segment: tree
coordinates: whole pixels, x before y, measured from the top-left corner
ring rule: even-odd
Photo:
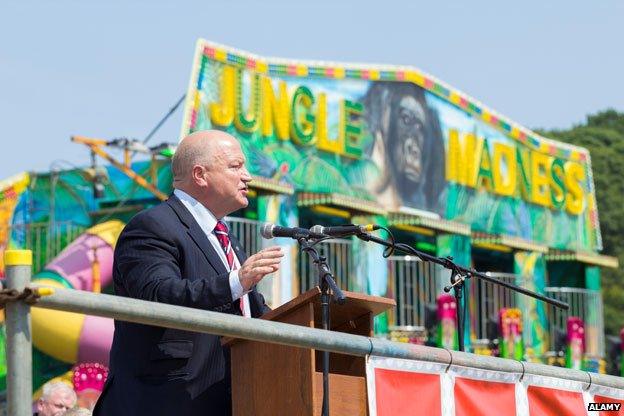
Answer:
[[[587,148],[590,152],[603,244],[603,254],[617,257],[621,266],[617,269],[602,269],[602,286],[604,305],[605,330],[607,334],[618,335],[620,330],[624,325],[624,314],[620,311],[624,305],[624,274],[622,273],[624,265],[624,174],[624,113],[611,109],[587,116],[587,122],[567,130],[543,130],[539,133],[550,138]]]

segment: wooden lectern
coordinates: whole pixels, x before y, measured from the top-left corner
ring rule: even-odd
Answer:
[[[322,362],[322,351],[263,342],[228,338],[222,342],[231,347],[233,416],[320,415],[323,395]],[[365,416],[367,412],[365,358],[331,353],[329,378],[330,392],[329,406],[331,415]],[[366,336],[373,336],[373,317],[395,305],[395,300],[345,291],[346,301],[343,305],[332,303],[330,309],[330,330]],[[322,329],[320,297],[321,290],[317,287],[304,293],[291,301],[264,315],[264,319]]]

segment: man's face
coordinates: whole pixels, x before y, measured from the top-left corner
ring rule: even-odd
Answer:
[[[71,408],[74,407],[75,403],[72,396],[64,393],[63,391],[54,391],[47,399],[41,398],[37,404],[37,411],[40,416],[59,416]]]
[[[248,171],[245,166],[246,159],[239,145],[235,140],[227,141],[223,140],[216,144],[214,151],[213,163],[209,166],[205,167],[204,179],[206,180],[206,187],[209,198],[208,204],[215,215],[219,217],[229,214],[248,205],[247,192],[248,194],[248,183],[252,179]]]

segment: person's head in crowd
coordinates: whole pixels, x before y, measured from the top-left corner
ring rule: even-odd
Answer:
[[[67,383],[60,381],[52,381],[45,384],[42,389],[42,396],[37,402],[37,412],[38,416],[59,416],[64,415],[67,410],[72,408],[75,406],[77,399],[75,392]]]
[[[217,219],[247,206],[248,183],[253,179],[245,166],[246,158],[237,139],[225,132],[217,130],[207,130],[195,132],[185,137],[180,143],[172,159],[173,184],[174,188],[184,191],[208,208]]]
[[[88,409],[80,407],[74,407],[74,408],[67,410],[64,414],[63,412],[63,416],[91,416],[92,412]]]

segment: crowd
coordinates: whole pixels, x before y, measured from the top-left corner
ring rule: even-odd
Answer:
[[[39,416],[90,416],[92,413],[90,409],[85,407],[81,407],[78,403],[78,397],[75,391],[68,383],[61,381],[50,381],[43,386],[41,396],[36,403],[36,410],[34,415]]]
[[[84,416],[91,415],[96,402],[101,393],[104,383],[108,376],[108,369],[105,365],[98,363],[80,363],[73,367],[71,371],[71,381],[57,378],[49,381],[42,386],[40,398],[34,404],[34,414],[38,416],[59,416],[63,415],[72,416]]]

